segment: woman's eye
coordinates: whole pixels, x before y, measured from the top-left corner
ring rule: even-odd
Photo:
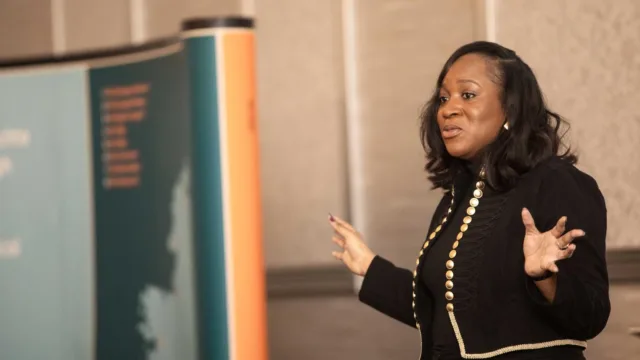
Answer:
[[[447,97],[443,96],[440,96],[439,98],[439,102],[442,103],[446,102],[447,101]]]
[[[476,96],[475,95],[475,94],[467,92],[466,92],[462,94],[463,99],[468,100]]]

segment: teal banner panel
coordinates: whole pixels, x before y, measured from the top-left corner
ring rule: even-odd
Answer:
[[[194,167],[194,216],[197,262],[198,302],[201,315],[199,322],[200,350],[203,359],[230,359],[230,346],[228,330],[227,288],[223,212],[222,158],[220,141],[218,80],[216,56],[216,39],[212,36],[187,38],[184,43],[189,66],[191,98],[190,97],[193,136],[192,147],[192,156]]]
[[[96,282],[97,360],[194,359],[197,353],[192,276],[191,223],[188,87],[185,58],[178,49],[139,60],[128,58],[90,69],[90,88],[94,169],[96,249]]]

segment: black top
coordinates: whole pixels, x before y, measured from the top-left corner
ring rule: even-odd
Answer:
[[[457,235],[459,226],[446,226],[439,237],[430,243],[430,250],[424,259],[424,263],[420,275],[420,279],[425,286],[429,294],[433,300],[433,308],[434,308],[432,325],[433,331],[432,337],[434,353],[443,354],[452,354],[460,356],[457,342],[454,331],[451,326],[446,305],[448,302],[445,298],[446,289],[444,285],[447,280],[445,276],[446,268],[445,264],[449,257],[449,252],[451,251]],[[454,224],[461,224],[466,212],[463,206],[455,206],[450,221]],[[474,186],[469,186],[466,192],[463,202],[468,203]]]
[[[586,342],[600,333],[606,325],[610,311],[605,253],[606,209],[603,197],[594,179],[554,156],[521,177],[516,187],[505,193],[494,192],[487,186],[476,212],[456,251],[452,293],[456,296],[450,301],[445,299],[445,263],[468,203],[468,190],[477,180],[465,174],[457,178],[453,218],[449,218],[438,235],[418,258],[416,272],[399,268],[379,256],[374,259],[365,276],[359,296],[361,301],[406,324],[419,329],[422,342],[422,359],[434,360],[436,350],[441,354],[440,359],[483,358],[512,359],[581,359]],[[568,216],[567,229],[579,228],[585,230],[586,236],[575,241],[577,248],[572,258],[558,262],[557,289],[554,302],[550,303],[542,296],[533,282],[524,272],[524,257],[521,249],[525,231],[520,212],[523,207],[529,208],[541,232],[552,228],[561,216]],[[436,209],[429,228],[429,234],[440,224],[452,201],[451,193],[447,192]]]

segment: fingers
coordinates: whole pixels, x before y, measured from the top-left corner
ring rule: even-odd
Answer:
[[[562,250],[561,249],[557,250],[556,254],[555,255],[557,259],[558,260],[567,259],[571,257],[575,251],[577,247],[576,244],[569,244],[566,249]]]
[[[343,227],[355,233],[356,231],[353,227],[352,225],[340,218],[331,214],[329,214],[329,218],[330,222],[334,222]]]
[[[568,249],[567,249],[565,254],[564,254],[567,259],[572,257],[577,248],[577,245],[575,244],[570,244]]]
[[[344,250],[342,251],[333,251],[332,256],[337,259],[344,262],[345,251],[346,241],[347,235],[356,233],[352,226],[343,220],[329,214],[329,222],[334,229],[335,233],[332,237],[332,241],[341,248]]]
[[[334,251],[332,252],[332,256],[333,256],[337,259],[341,261],[343,260],[344,252]]]
[[[579,229],[575,229],[568,232],[562,236],[558,237],[557,244],[560,250],[566,250],[567,246],[569,246],[576,238],[580,237],[585,236],[585,232]]]
[[[558,221],[554,227],[553,229],[552,227],[551,233],[554,237],[559,238],[564,234],[566,227],[567,217],[563,215]]]
[[[538,234],[540,233],[536,227],[535,224],[533,217],[529,211],[528,209],[524,208],[522,210],[522,218],[525,229],[527,234]]]
[[[571,258],[576,250],[577,249],[577,245],[573,244],[571,244],[567,256],[567,258]]]
[[[574,244],[571,244],[564,250],[558,249],[556,253],[552,256],[548,256],[546,261],[541,262],[541,269],[550,271],[556,273],[560,271],[556,263],[558,261],[571,258],[576,250],[578,245]]]
[[[547,270],[556,273],[560,271],[556,263],[559,261],[571,258],[574,254],[578,246],[570,241],[580,236],[584,236],[584,232],[581,230],[572,230],[560,239],[557,239],[559,244],[549,245],[554,247],[556,250],[551,250],[540,260],[540,270]],[[569,241],[565,248],[561,248],[560,241]]]
[[[350,224],[339,218],[330,214],[329,215],[329,222],[336,232],[344,237],[345,237],[350,234],[354,234],[358,233],[356,231]]]

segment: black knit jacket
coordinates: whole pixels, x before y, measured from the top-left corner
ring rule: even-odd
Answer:
[[[572,165],[556,157],[552,157],[521,177],[516,187],[507,192],[494,192],[487,186],[476,212],[456,251],[452,294],[456,296],[449,302],[452,306],[449,312],[450,324],[456,335],[461,357],[468,359],[484,359],[524,350],[533,350],[561,346],[586,347],[586,341],[598,335],[606,325],[610,312],[605,247],[607,218],[605,202],[595,180]],[[419,330],[422,343],[422,359],[431,359],[433,301],[423,282],[413,278],[420,275],[422,262],[429,250],[428,246],[418,258],[416,272],[398,267],[377,255],[365,275],[359,295],[360,300],[383,313]],[[551,229],[562,215],[568,217],[567,230],[578,228],[586,231],[586,236],[575,240],[577,247],[573,257],[558,262],[557,289],[554,301],[550,303],[541,295],[533,281],[524,272],[523,242],[525,231],[521,215],[523,206],[530,210],[541,233]],[[439,225],[451,205],[452,197],[448,191],[438,205],[431,221],[429,235]],[[463,189],[477,180],[462,176],[455,182],[455,187]],[[452,206],[469,206],[463,202],[464,191],[456,191]],[[462,226],[448,222],[442,226]],[[416,253],[423,248],[423,243],[416,247]],[[446,270],[443,265],[443,287]]]

